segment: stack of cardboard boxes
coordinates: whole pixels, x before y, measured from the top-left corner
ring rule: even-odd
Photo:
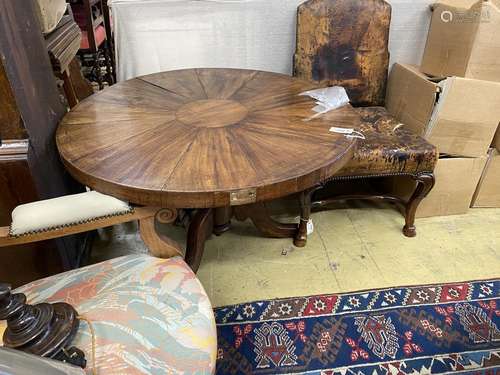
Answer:
[[[500,208],[500,126],[491,149],[490,148],[489,156],[483,173],[476,190],[472,203],[472,207],[479,207],[488,208],[493,207]]]
[[[447,0],[434,5],[430,29],[421,67],[398,64],[394,64],[389,78],[386,102],[387,110],[405,125],[437,147],[441,155],[435,170],[436,184],[433,190],[420,206],[416,217],[440,216],[466,213],[470,207],[500,207],[500,86],[500,0],[479,1],[463,0]],[[399,179],[395,187],[398,194],[409,195],[413,187]]]

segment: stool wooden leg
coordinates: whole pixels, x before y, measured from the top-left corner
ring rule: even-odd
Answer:
[[[300,197],[301,214],[300,221],[297,232],[294,239],[294,245],[297,247],[305,247],[307,243],[307,225],[309,221],[310,217],[312,202],[312,197],[315,192],[323,186],[319,185],[305,191],[301,192]]]
[[[423,199],[427,196],[434,186],[435,182],[435,178],[433,173],[424,173],[413,178],[417,181],[417,185],[416,189],[406,205],[405,220],[405,225],[403,229],[403,234],[408,237],[416,237],[415,216],[416,212],[419,205]]]
[[[177,212],[175,210],[163,209],[157,212],[155,216],[148,217],[144,219],[139,220],[140,235],[152,255],[161,258],[170,258],[176,256],[182,256],[182,250],[180,245],[175,241],[157,232],[155,223],[157,221],[163,223],[172,223],[177,216]]]

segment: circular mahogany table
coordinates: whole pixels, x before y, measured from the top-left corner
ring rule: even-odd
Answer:
[[[96,190],[139,205],[163,208],[156,217],[161,223],[175,220],[177,208],[199,208],[189,228],[186,258],[194,269],[198,267],[206,237],[213,231],[215,219],[216,235],[227,229],[230,217],[234,214],[241,220],[249,216],[264,234],[277,237],[297,236],[297,225],[275,223],[265,212],[261,202],[308,190],[330,177],[352,158],[355,140],[328,131],[331,126],[356,127],[360,119],[349,106],[312,119],[315,101],[298,93],[315,88],[314,84],[284,75],[258,71],[227,69],[188,69],[148,75],[116,84],[84,100],[65,116],[57,131],[57,145],[64,164],[75,179]],[[152,239],[154,229],[141,227],[141,233],[153,247],[169,246],[179,248],[166,238]],[[305,225],[299,231],[304,235]]]

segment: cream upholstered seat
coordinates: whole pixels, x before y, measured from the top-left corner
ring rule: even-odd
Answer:
[[[18,236],[47,231],[87,222],[97,219],[130,213],[133,209],[129,204],[113,197],[94,191],[88,191],[88,192],[60,197],[51,199],[38,201],[17,206],[12,212],[12,223],[10,227],[10,236]]]
[[[210,374],[214,372],[217,343],[215,322],[210,302],[202,286],[186,263],[179,257],[160,259],[145,255],[132,255],[114,259],[33,282],[14,291],[25,293],[29,303],[52,302],[68,302],[83,316],[91,322],[96,334],[95,359],[97,374]],[[86,322],[81,321],[77,336],[72,343],[84,351],[88,362],[86,373],[92,373],[92,344],[90,328]]]

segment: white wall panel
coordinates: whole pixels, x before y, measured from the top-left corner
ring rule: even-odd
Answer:
[[[110,0],[112,6],[117,52],[118,75],[120,80],[155,72],[190,67],[233,67],[264,70],[285,73],[291,73],[295,41],[296,8],[304,0]],[[390,0],[393,10],[390,42],[391,62],[398,61],[407,63],[420,64],[430,17],[428,6],[433,0]]]

